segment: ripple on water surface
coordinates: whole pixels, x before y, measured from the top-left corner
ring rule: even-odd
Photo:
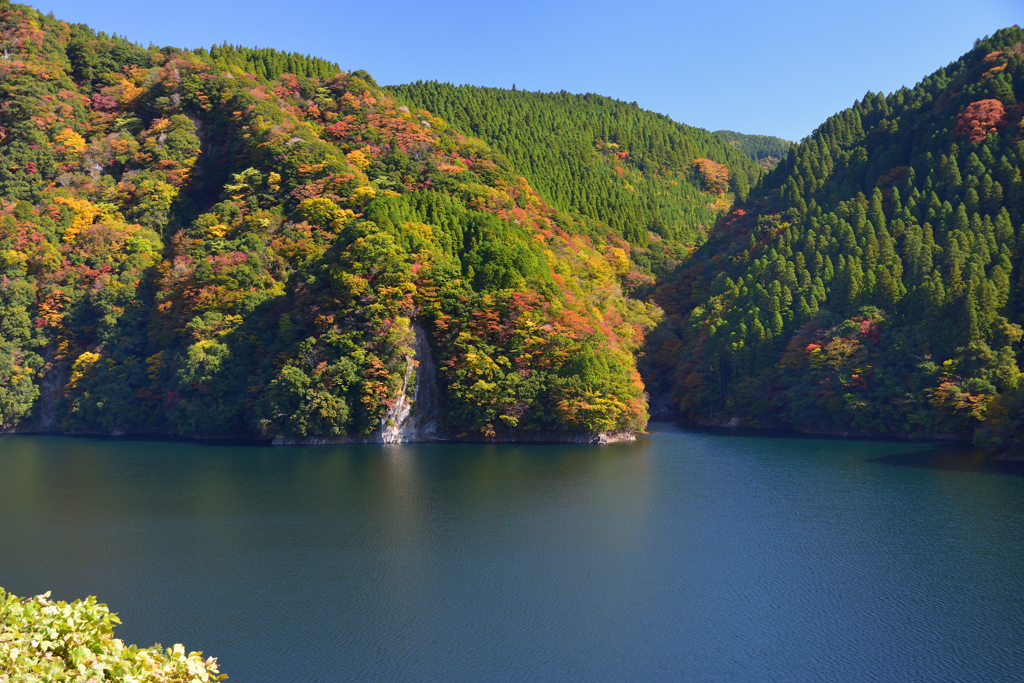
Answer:
[[[986,468],[971,452],[928,445],[715,435],[665,428],[635,443],[606,446],[422,445],[279,448],[35,437],[0,437],[0,585],[22,596],[49,590],[64,600],[95,593],[123,617],[118,636],[142,644],[179,642],[219,657],[232,680],[290,681],[385,680],[1011,680],[1024,671],[1024,568],[1024,476]]]

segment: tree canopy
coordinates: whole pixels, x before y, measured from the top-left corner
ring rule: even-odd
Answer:
[[[41,14],[23,5],[0,5],[0,38],[11,57],[0,65],[0,321],[0,428],[112,433],[137,432],[190,435],[374,437],[409,377],[414,324],[424,328],[438,361],[447,435],[483,439],[533,431],[636,431],[647,422],[646,400],[633,355],[658,315],[655,307],[623,295],[652,282],[650,260],[637,262],[645,251],[608,229],[592,230],[546,203],[506,157],[479,139],[464,136],[432,112],[398,103],[364,71],[342,72],[325,61],[269,50],[223,46],[194,51],[138,45]],[[563,366],[586,348],[602,357],[597,370],[578,377]]]
[[[645,111],[636,105],[593,94],[547,93],[453,85],[435,82],[420,82],[388,88],[402,103],[431,110],[461,132],[478,136],[507,158],[547,203],[575,219],[587,235],[607,231],[650,253],[640,258],[650,260],[655,273],[663,273],[705,239],[707,231],[730,204],[734,191],[743,199],[760,177],[761,169],[741,152],[710,132],[680,124],[661,114]],[[723,183],[708,183],[699,165],[702,160],[715,161],[725,172]],[[652,247],[651,236],[660,241]]]
[[[1024,141],[1020,140],[1024,95],[1024,31],[1014,26],[979,41],[971,52],[912,87],[886,95],[870,92],[848,109],[828,119],[813,134],[792,148],[746,204],[735,208],[685,266],[660,288],[656,298],[669,313],[669,322],[650,340],[643,366],[650,387],[671,392],[679,411],[693,419],[738,416],[751,423],[788,424],[808,431],[903,435],[953,435],[996,446],[1022,439],[1020,362],[1024,293],[1021,289]]]

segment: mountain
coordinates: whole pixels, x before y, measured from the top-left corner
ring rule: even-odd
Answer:
[[[639,249],[633,259],[656,276],[667,272],[705,238],[707,232],[737,194],[743,199],[760,178],[761,170],[746,154],[712,133],[680,124],[661,114],[646,111],[635,105],[592,94],[548,93],[454,85],[435,82],[418,82],[389,88],[399,100],[414,108],[423,107],[444,118],[452,127],[482,139],[519,169],[545,202],[578,223],[583,234],[600,234],[609,230]]]
[[[733,210],[678,272],[660,286],[656,299],[670,315],[646,347],[642,368],[652,392],[671,393],[674,407],[689,419],[714,423],[787,425],[807,432],[968,438],[994,446],[1021,442],[1023,432],[1020,360],[1024,302],[1022,273],[1024,205],[1024,31],[1014,26],[978,42],[968,54],[913,86],[887,95],[870,92],[852,107],[828,119],[806,139],[795,145],[747,202]]]
[[[363,71],[344,73],[326,61],[271,50],[147,48],[7,2],[0,4],[0,343],[0,428],[6,431],[54,430],[69,433],[148,433],[197,436],[253,436],[287,441],[398,440],[432,435],[472,439],[590,438],[599,433],[631,434],[647,423],[647,403],[633,356],[656,321],[658,309],[622,293],[651,282],[649,260],[639,263],[649,236],[590,225],[577,235],[577,221],[547,203],[507,158],[480,139],[463,136],[429,111],[399,103]]]
[[[964,438],[995,447],[1024,442],[1019,345],[1024,334],[1024,179],[1024,32],[1013,26],[979,42],[970,53],[914,86],[888,95],[870,93],[795,145],[776,138],[699,130],[610,98],[423,83],[381,88],[369,74],[305,55],[224,45],[208,49],[148,48],[6,2],[0,5],[0,403],[0,430],[257,437],[288,442],[446,438],[497,440],[628,438],[647,424],[648,391],[688,420],[791,427],[807,432]]]
[[[765,170],[772,170],[787,154],[792,142],[774,136],[752,135],[724,130],[714,132],[731,145],[739,149],[751,159],[756,162]]]

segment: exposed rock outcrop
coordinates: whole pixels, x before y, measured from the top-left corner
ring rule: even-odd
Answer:
[[[442,432],[440,426],[443,415],[443,408],[437,381],[437,370],[426,333],[419,325],[413,324],[412,331],[415,336],[412,355],[407,356],[402,388],[395,401],[382,418],[379,431],[365,437],[340,436],[334,437],[313,436],[298,438],[281,437],[272,441],[276,445],[321,445],[367,443],[407,443],[441,441],[483,441],[501,443],[559,443],[604,444],[636,440],[633,432],[588,433],[547,431],[519,431],[498,435],[490,439],[447,435]]]
[[[438,440],[440,436],[438,424],[440,417],[436,373],[436,368],[426,333],[419,325],[413,324],[412,329],[415,336],[412,355],[406,358],[406,368],[401,391],[394,404],[383,416],[378,440],[383,443],[417,442]],[[410,399],[409,382],[414,377],[413,388]]]
[[[68,380],[70,369],[67,365],[54,361],[55,351],[53,345],[42,349],[41,354],[48,367],[39,386],[39,396],[36,402],[32,417],[14,427],[6,428],[0,427],[0,434],[23,434],[56,433],[61,432],[61,425],[57,418],[57,406],[62,396],[63,387]]]

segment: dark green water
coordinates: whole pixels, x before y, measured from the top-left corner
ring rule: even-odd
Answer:
[[[140,644],[181,642],[219,658],[232,681],[444,680],[449,681],[657,680],[790,681],[1004,681],[1024,678],[1024,477],[1012,471],[978,470],[970,454],[906,444],[721,436],[664,430],[634,444],[602,447],[441,445],[278,448],[34,437],[0,437],[0,586],[23,596],[50,590],[61,600],[96,594],[124,620],[116,635]]]

